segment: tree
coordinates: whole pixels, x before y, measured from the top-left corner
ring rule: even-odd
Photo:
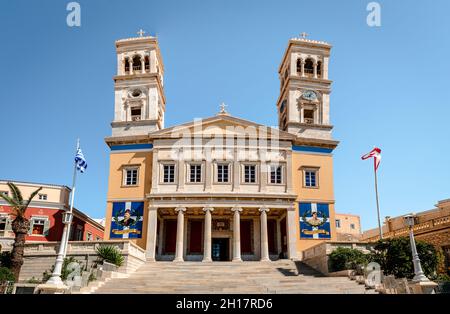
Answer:
[[[12,222],[12,229],[15,235],[15,236],[10,262],[11,263],[10,268],[15,278],[16,282],[18,281],[21,268],[23,264],[23,260],[25,239],[30,227],[30,221],[25,216],[26,211],[33,198],[41,191],[42,187],[39,188],[31,194],[27,201],[24,200],[20,191],[14,183],[8,182],[7,184],[11,191],[12,197],[9,196],[4,193],[0,193],[0,197],[4,199],[12,208],[12,215],[16,217]]]
[[[378,263],[379,263],[385,275],[393,275],[398,278],[408,278],[410,279],[414,277],[414,272],[410,242],[409,237],[399,237],[390,239],[380,240],[374,247],[373,260]],[[423,270],[427,277],[433,277],[436,271],[438,263],[438,258],[436,250],[434,246],[423,241],[417,241],[416,246]]]

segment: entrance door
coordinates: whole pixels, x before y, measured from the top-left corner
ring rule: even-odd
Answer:
[[[212,241],[212,260],[215,261],[228,261],[229,259],[229,239],[227,238],[213,238]]]

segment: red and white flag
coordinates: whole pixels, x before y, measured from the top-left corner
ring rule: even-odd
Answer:
[[[366,154],[361,157],[363,161],[369,158],[374,158],[374,167],[375,171],[377,170],[381,160],[381,149],[380,149],[376,147],[373,150]]]

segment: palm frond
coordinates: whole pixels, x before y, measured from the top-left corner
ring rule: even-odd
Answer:
[[[0,198],[3,198],[10,206],[15,207],[22,205],[20,204],[19,204],[12,198],[3,193],[0,193]]]
[[[23,202],[23,198],[21,193],[19,189],[14,183],[10,182],[7,183],[13,195],[13,198],[18,202],[16,203],[22,204]]]
[[[34,197],[42,190],[42,187],[39,188],[31,194],[29,198],[24,205],[23,211],[25,211],[31,202]]]

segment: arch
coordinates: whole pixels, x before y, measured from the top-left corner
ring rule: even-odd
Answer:
[[[322,63],[323,62],[319,61],[317,63],[317,75],[320,79],[322,76]]]
[[[130,71],[130,65],[129,58],[125,58],[124,63],[124,70],[127,75]]]
[[[150,71],[150,60],[149,56],[146,55],[144,58],[145,67],[145,71],[148,72]]]
[[[297,66],[297,73],[301,73],[301,70],[302,60],[300,57],[298,60],[297,58],[297,63],[296,68]]]
[[[141,66],[141,56],[139,55],[134,55],[132,59],[133,63],[133,73],[135,73],[135,71],[141,71],[142,67]]]
[[[305,61],[304,69],[304,73],[312,75],[314,72],[314,60],[311,58],[307,58]]]

